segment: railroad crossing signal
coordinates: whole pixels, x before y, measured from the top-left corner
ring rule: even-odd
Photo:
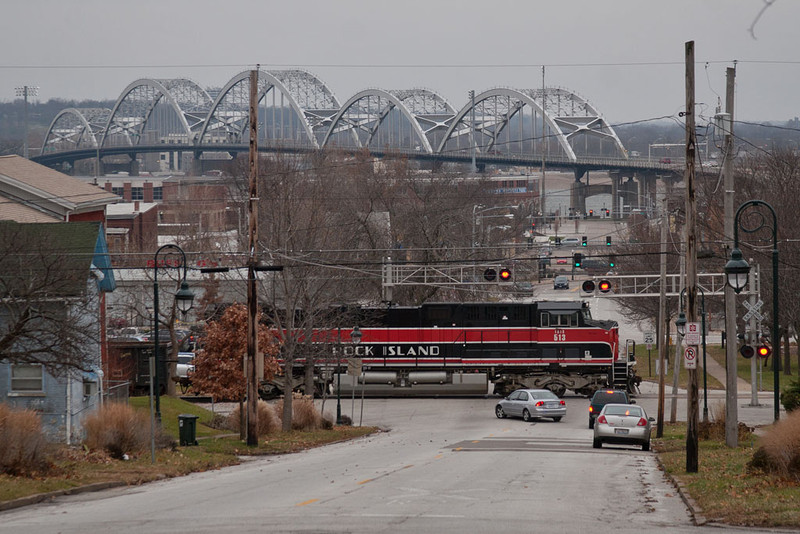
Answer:
[[[758,348],[757,350],[757,354],[759,358],[763,358],[764,359],[768,358],[771,354],[772,350],[769,346],[765,344],[761,344]]]
[[[748,312],[743,315],[743,320],[748,322],[751,318],[755,318],[759,322],[763,320],[763,316],[759,310],[763,306],[764,302],[761,300],[759,300],[753,304],[747,301],[743,302],[744,307],[748,309]]]
[[[499,275],[500,281],[510,281],[512,277],[512,273],[510,269],[506,268],[504,268],[500,270]]]

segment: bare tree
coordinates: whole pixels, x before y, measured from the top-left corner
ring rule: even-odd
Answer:
[[[0,361],[9,363],[42,364],[50,373],[58,374],[69,369],[89,370],[96,363],[97,353],[89,349],[98,345],[100,336],[99,311],[96,282],[91,276],[94,247],[97,237],[97,228],[93,226],[81,228],[67,224],[21,224],[6,222],[0,225],[0,355]]]

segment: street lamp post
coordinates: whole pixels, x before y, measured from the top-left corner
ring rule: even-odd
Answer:
[[[155,392],[155,418],[161,422],[160,403],[160,371],[159,306],[159,285],[158,281],[159,255],[167,249],[181,255],[181,264],[169,265],[165,262],[165,267],[170,266],[178,268],[183,267],[183,274],[179,290],[175,293],[175,299],[179,310],[185,315],[192,308],[194,296],[190,289],[186,280],[187,271],[186,256],[184,252],[178,245],[168,244],[159,248],[156,252],[154,258],[154,325],[153,330],[155,367],[151,377]]]
[[[740,227],[740,216],[747,209],[753,207],[766,207],[772,214],[772,224],[770,228],[773,242],[772,257],[773,310],[772,315],[773,322],[772,329],[774,389],[774,421],[778,422],[780,415],[779,394],[780,383],[779,372],[780,364],[777,351],[779,345],[778,316],[779,309],[778,292],[778,273],[777,218],[776,213],[772,206],[765,201],[757,200],[749,200],[740,205],[735,215],[734,222],[734,241],[730,259],[725,266],[725,270],[727,282],[738,295],[747,284],[750,267],[747,261],[743,259],[738,240],[738,234]],[[762,211],[755,211],[758,216],[757,224],[751,227],[741,227],[742,231],[748,233],[754,233],[768,226]]]
[[[703,406],[703,421],[707,423],[709,414],[708,410],[707,395],[707,375],[706,344],[706,322],[705,299],[704,291],[698,286],[701,296],[701,331],[703,359],[703,387],[704,391]],[[685,336],[687,320],[684,312],[681,311],[675,323],[678,333],[682,338]],[[683,308],[683,300],[686,289],[682,288],[680,296],[680,305],[682,311]]]

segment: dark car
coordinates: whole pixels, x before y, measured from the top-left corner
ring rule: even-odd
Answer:
[[[565,276],[561,275],[554,278],[554,289],[569,289],[569,279]]]
[[[623,390],[597,390],[594,394],[590,402],[589,411],[589,428],[593,430],[594,426],[595,420],[602,409],[606,404],[634,404],[634,401],[631,400],[627,392]]]

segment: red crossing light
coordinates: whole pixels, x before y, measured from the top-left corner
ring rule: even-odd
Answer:
[[[759,346],[757,350],[757,354],[759,358],[768,358],[771,354],[771,348],[768,346],[763,344]]]
[[[607,280],[601,280],[599,283],[598,287],[601,293],[608,293],[611,289],[611,283]]]
[[[510,269],[504,268],[502,269],[501,269],[499,273],[499,277],[501,281],[510,281],[511,279],[512,274]]]

